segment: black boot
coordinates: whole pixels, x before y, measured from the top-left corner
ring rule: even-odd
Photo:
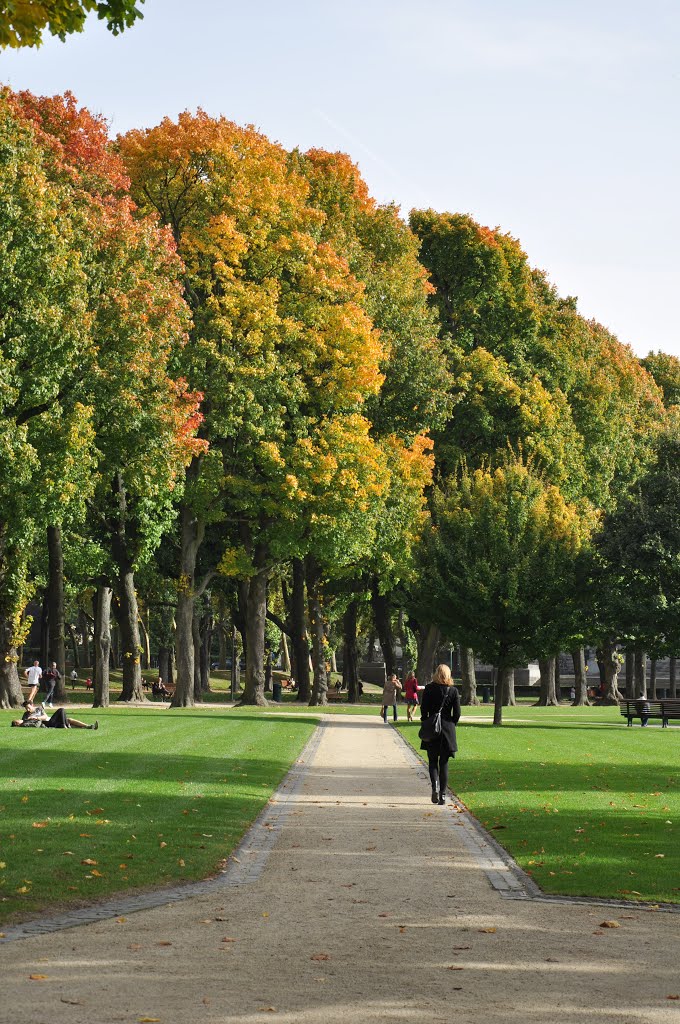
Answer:
[[[439,800],[438,792],[435,786],[432,789],[431,799],[432,803],[437,804]]]

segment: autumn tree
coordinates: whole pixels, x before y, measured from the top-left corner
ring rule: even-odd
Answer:
[[[198,554],[209,522],[224,522],[225,549],[219,569],[241,576],[247,588],[245,701],[263,701],[263,660],[267,581],[272,565],[293,553],[298,527],[289,535],[290,510],[304,504],[324,482],[335,455],[328,440],[339,449],[366,450],[367,463],[372,462],[371,442],[361,411],[364,399],[380,387],[380,343],[362,306],[362,288],[332,247],[318,238],[324,215],[309,202],[309,186],[289,155],[259,133],[198,112],[119,139],[119,148],[133,181],[133,193],[143,213],[154,210],[171,229],[185,263],[185,283],[195,325],[180,365],[190,385],[205,394],[202,434],[211,448],[189,466],[180,513],[181,536],[178,575],[177,643],[179,660],[175,704],[191,703],[194,651],[189,640],[194,601],[219,566],[207,566],[202,580],[195,579]]]
[[[135,565],[157,545],[172,516],[172,491],[183,464],[194,450],[197,396],[187,394],[185,384],[168,376],[169,361],[183,345],[188,317],[177,279],[180,268],[171,239],[148,219],[134,218],[121,161],[110,153],[105,123],[77,106],[73,97],[37,98],[25,93],[8,96],[8,102],[27,123],[40,146],[43,173],[61,192],[73,225],[72,245],[83,275],[82,335],[72,363],[65,367],[44,409],[39,406],[35,429],[44,431],[50,445],[64,433],[49,426],[50,415],[59,420],[73,408],[86,410],[90,434],[77,459],[63,451],[50,455],[45,480],[46,521],[58,531],[65,524],[84,519],[82,503],[87,501],[87,513],[102,550],[102,576],[113,585],[124,651],[123,700],[142,697],[139,657],[138,611],[134,585]]]

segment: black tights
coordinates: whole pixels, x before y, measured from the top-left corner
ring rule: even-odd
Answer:
[[[437,790],[441,794],[445,793],[448,783],[448,768],[449,754],[440,752],[440,750],[428,750],[428,764],[430,779],[433,790]]]

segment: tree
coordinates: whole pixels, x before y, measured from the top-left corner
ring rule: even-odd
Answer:
[[[40,46],[45,30],[64,41],[69,34],[82,31],[89,13],[96,11],[99,19],[104,20],[112,34],[117,35],[143,17],[138,5],[144,4],[144,0],[31,0],[31,2],[6,4],[0,16],[0,48],[14,48]]]
[[[680,430],[675,417],[666,432],[659,438],[655,462],[631,492],[605,520],[595,539],[595,563],[591,578],[601,634],[615,637],[639,655],[648,650],[655,656],[674,653],[680,645],[680,487],[677,475],[677,467],[680,454]],[[606,588],[600,585],[604,577],[609,582]]]
[[[366,397],[380,388],[380,341],[362,307],[362,288],[330,245],[317,238],[324,215],[309,202],[309,186],[288,153],[260,134],[199,112],[144,132],[131,132],[117,143],[133,181],[133,192],[142,212],[154,210],[171,229],[185,263],[185,283],[194,318],[192,337],[179,364],[190,385],[205,394],[202,435],[211,448],[189,467],[180,513],[181,531],[177,619],[178,675],[174,704],[189,703],[193,675],[190,630],[194,601],[218,567],[214,560],[199,581],[195,576],[198,556],[209,522],[224,522],[224,551],[220,571],[243,578],[246,604],[246,678],[244,701],[263,702],[267,578],[274,564],[300,553],[301,510],[308,523],[319,494],[329,495],[327,482],[339,473],[345,482],[336,493],[352,489],[352,469],[335,457],[336,448],[364,459],[364,466],[376,465],[374,446],[360,412]]]
[[[579,550],[593,525],[528,463],[508,454],[502,465],[471,470],[462,467],[443,490],[435,490],[432,503],[433,523],[423,545],[423,599],[433,620],[465,646],[473,648],[483,659],[495,665],[502,680],[506,671],[549,648],[553,650],[572,631],[574,610],[565,596],[575,592]],[[497,686],[494,725],[502,722],[502,686]]]
[[[18,706],[21,696],[16,669],[16,649],[29,622],[22,623],[22,613],[30,593],[29,562],[38,527],[50,519],[50,506],[57,502],[54,473],[58,471],[62,502],[83,499],[74,494],[79,481],[64,478],[64,469],[82,466],[81,451],[88,451],[92,438],[90,411],[76,399],[64,410],[58,399],[65,380],[75,371],[88,344],[87,288],[78,242],[80,229],[65,187],[48,177],[43,164],[43,155],[31,127],[20,118],[5,91],[0,96],[0,252],[0,401],[3,405],[0,420],[0,693],[0,706]]]
[[[101,576],[113,587],[123,650],[123,700],[142,699],[140,645],[134,571],[158,544],[176,514],[173,505],[184,464],[206,446],[193,438],[200,419],[196,410],[200,396],[189,393],[183,380],[174,380],[169,371],[185,343],[188,313],[178,280],[181,268],[170,234],[148,217],[135,216],[121,159],[111,152],[105,123],[78,106],[73,96],[40,98],[21,92],[12,98],[15,106],[31,123],[43,147],[44,165],[50,178],[64,187],[79,226],[78,246],[87,283],[87,343],[73,372],[65,375],[59,400],[69,403],[77,395],[89,410],[95,437],[90,454],[91,477],[88,510],[92,531],[102,546]],[[51,522],[62,524],[69,504],[61,503]]]

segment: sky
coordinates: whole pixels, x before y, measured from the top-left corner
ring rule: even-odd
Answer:
[[[676,0],[512,0],[250,0],[146,0],[143,20],[115,39],[95,18],[65,43],[49,38],[40,49],[1,53],[0,82],[46,95],[71,90],[83,104],[108,118],[112,135],[199,107],[242,124],[252,124],[287,147],[317,147],[348,152],[359,165],[373,195],[381,202],[396,201],[406,216],[413,206],[467,213],[488,227],[498,226],[520,239],[532,265],[543,268],[562,294],[577,295],[581,312],[602,322],[640,355],[659,349],[680,355],[680,328],[676,311],[680,289],[680,112],[680,3]]]

